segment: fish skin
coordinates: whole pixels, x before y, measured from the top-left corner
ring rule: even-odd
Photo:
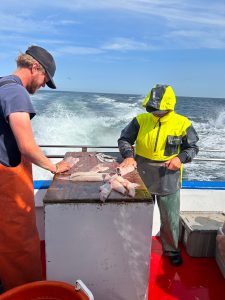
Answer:
[[[100,192],[100,200],[105,202],[105,201],[110,194],[111,191],[112,190],[116,191],[124,195],[126,195],[126,194],[133,198],[135,197],[135,190],[138,185],[139,187],[139,184],[133,183],[119,175],[115,174],[116,175],[111,176],[107,183],[104,185],[100,186],[100,190],[101,192],[103,190],[105,185],[108,183],[107,187],[110,191],[107,195],[107,193]],[[108,185],[110,185],[111,189],[110,189]],[[103,198],[102,193],[104,196]],[[105,198],[104,199],[104,200],[101,199]]]
[[[102,202],[106,202],[105,201],[108,197],[111,192],[112,188],[110,183],[108,182],[107,181],[104,185],[100,186],[100,199]]]
[[[110,175],[107,173],[99,173],[91,171],[87,172],[74,172],[74,173],[70,175],[70,180],[75,181],[93,182],[106,181],[109,179]]]
[[[103,163],[109,162],[111,163],[116,161],[115,157],[113,157],[109,155],[107,155],[103,153],[98,153],[94,156],[98,157],[96,158]]]
[[[111,184],[111,188],[116,191],[124,195],[126,194],[126,189],[122,183],[120,182],[115,178],[116,179],[112,180]]]
[[[132,197],[133,199],[135,195],[135,189],[138,185],[139,187],[139,184],[130,182],[130,181],[126,179],[121,176],[117,176],[115,179],[115,180],[120,182],[126,189],[128,191],[128,195]]]
[[[87,172],[75,172],[69,176],[63,177],[58,179],[69,180],[77,182],[106,182],[100,186],[100,192],[99,196],[101,201],[104,202],[109,196],[112,190],[116,191],[124,195],[128,195],[131,197],[135,197],[135,188],[139,185],[126,180],[123,176],[135,170],[135,166],[124,167],[120,167],[116,168],[116,174],[109,176],[111,174],[103,172],[109,169],[109,167],[105,167],[102,162]],[[66,160],[68,163],[75,164],[79,161],[79,158],[68,157]]]
[[[103,172],[109,170],[109,167],[104,166],[104,164],[99,164],[95,166],[89,171],[92,172],[98,172],[96,173],[100,172]]]

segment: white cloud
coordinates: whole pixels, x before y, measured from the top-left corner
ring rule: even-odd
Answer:
[[[225,31],[225,4],[224,0],[160,0],[73,0],[69,1],[55,0],[53,2],[44,0],[25,0],[21,1],[17,0],[8,0],[1,3],[0,23],[1,35],[5,33],[5,37],[0,38],[1,43],[5,43],[4,40],[10,40],[10,36],[18,34],[17,40],[24,35],[24,41],[30,41],[30,36],[37,42],[40,35],[45,43],[57,46],[60,42],[60,38],[65,44],[71,43],[71,47],[66,47],[63,51],[70,51],[75,54],[85,55],[102,53],[102,51],[144,51],[157,49],[152,45],[157,45],[158,49],[162,48],[167,49],[176,48],[211,48],[224,49],[224,35],[220,33]],[[83,14],[91,10],[100,11],[105,11],[107,20],[107,13],[115,12],[115,15],[122,12],[131,13],[131,17],[139,18],[141,24],[143,18],[148,21],[151,28],[156,24],[152,21],[157,19],[159,24],[157,36],[143,37],[140,31],[140,37],[130,37],[132,33],[132,28],[126,27],[127,32],[126,38],[122,37],[115,38],[104,43],[104,37],[99,41],[98,35],[94,40],[94,47],[85,47],[82,43],[78,41],[79,45],[72,45],[72,40],[68,41],[64,38],[64,29],[72,30],[73,25],[79,24],[81,29],[82,24],[75,17],[80,14],[74,14],[81,10]],[[101,13],[101,19],[103,20],[105,14]]]
[[[130,11],[134,12],[137,14],[146,14],[161,17],[174,22],[191,22],[199,24],[220,26],[225,27],[225,20],[224,16],[225,10],[225,4],[224,0],[182,0],[137,0],[73,0],[69,1],[59,0],[50,1],[46,2],[46,0],[32,0],[34,1],[26,0],[21,1],[19,0],[9,0],[6,2],[1,3],[1,11],[7,10],[9,8],[14,11],[28,10],[39,9],[41,8],[54,10],[60,8],[68,11],[87,10],[107,10]]]
[[[0,12],[0,26],[1,32],[24,33],[34,32],[43,33],[49,32],[53,33],[57,33],[59,28],[62,26],[72,25],[77,24],[79,24],[79,22],[74,20],[68,19],[61,19],[57,17],[59,16],[52,16],[50,15],[46,18],[40,19],[39,17],[34,19],[34,15],[26,13],[21,14],[19,13],[16,15],[9,14]]]
[[[214,30],[208,30],[210,31],[204,30],[177,30],[170,32],[167,36],[167,40],[172,40],[177,42],[181,48],[190,48],[194,49],[198,48],[219,49],[225,49],[225,32],[223,31],[219,32],[219,33]]]
[[[18,15],[17,16],[13,15],[0,13],[0,24],[1,32],[23,33],[36,32],[41,33],[51,30],[52,32],[56,32],[55,23],[48,21],[50,20],[45,20],[39,21],[41,20],[36,20],[30,16],[26,16],[26,17]]]
[[[118,37],[120,38],[116,38],[109,42],[103,45],[101,48],[107,50],[127,51],[132,50],[140,50],[144,51],[149,50],[154,48],[152,47],[151,47],[145,43],[137,41],[131,40],[133,39],[124,38]]]
[[[103,50],[95,48],[88,47],[70,46],[65,46],[67,47],[62,47],[57,49],[56,52],[56,56],[57,54],[62,55],[68,54],[75,55],[86,55],[99,54],[103,52]]]
[[[59,20],[58,25],[60,24],[61,25],[67,25],[80,24],[80,22],[72,20]]]
[[[64,9],[73,10],[106,10],[131,11],[137,13],[146,14],[164,18],[171,21],[176,22],[191,22],[204,25],[212,25],[225,27],[225,20],[224,16],[225,8],[225,4],[223,0],[213,0],[215,1],[207,0],[182,0],[184,1],[178,0],[122,0],[76,0],[70,1],[54,0],[54,6],[60,7]]]

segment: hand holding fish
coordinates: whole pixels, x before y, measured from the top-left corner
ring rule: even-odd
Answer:
[[[127,159],[126,157],[120,165],[121,168],[132,166],[135,168],[137,167],[137,164],[134,158],[132,157],[128,157]]]

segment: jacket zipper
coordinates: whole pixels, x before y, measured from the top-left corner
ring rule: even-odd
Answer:
[[[159,134],[161,126],[161,123],[159,119],[158,131],[157,132],[155,144],[154,148],[154,152],[156,152],[158,142]]]

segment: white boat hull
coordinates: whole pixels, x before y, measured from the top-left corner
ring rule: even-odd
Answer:
[[[225,211],[225,190],[203,189],[181,189],[181,211]],[[47,190],[45,189],[35,189],[35,203],[36,209],[37,225],[40,237],[41,240],[45,240],[44,225],[44,218],[43,199],[45,194]],[[155,236],[158,234],[160,226],[160,220],[159,213],[157,205],[155,205],[154,209],[153,224],[152,235]]]

